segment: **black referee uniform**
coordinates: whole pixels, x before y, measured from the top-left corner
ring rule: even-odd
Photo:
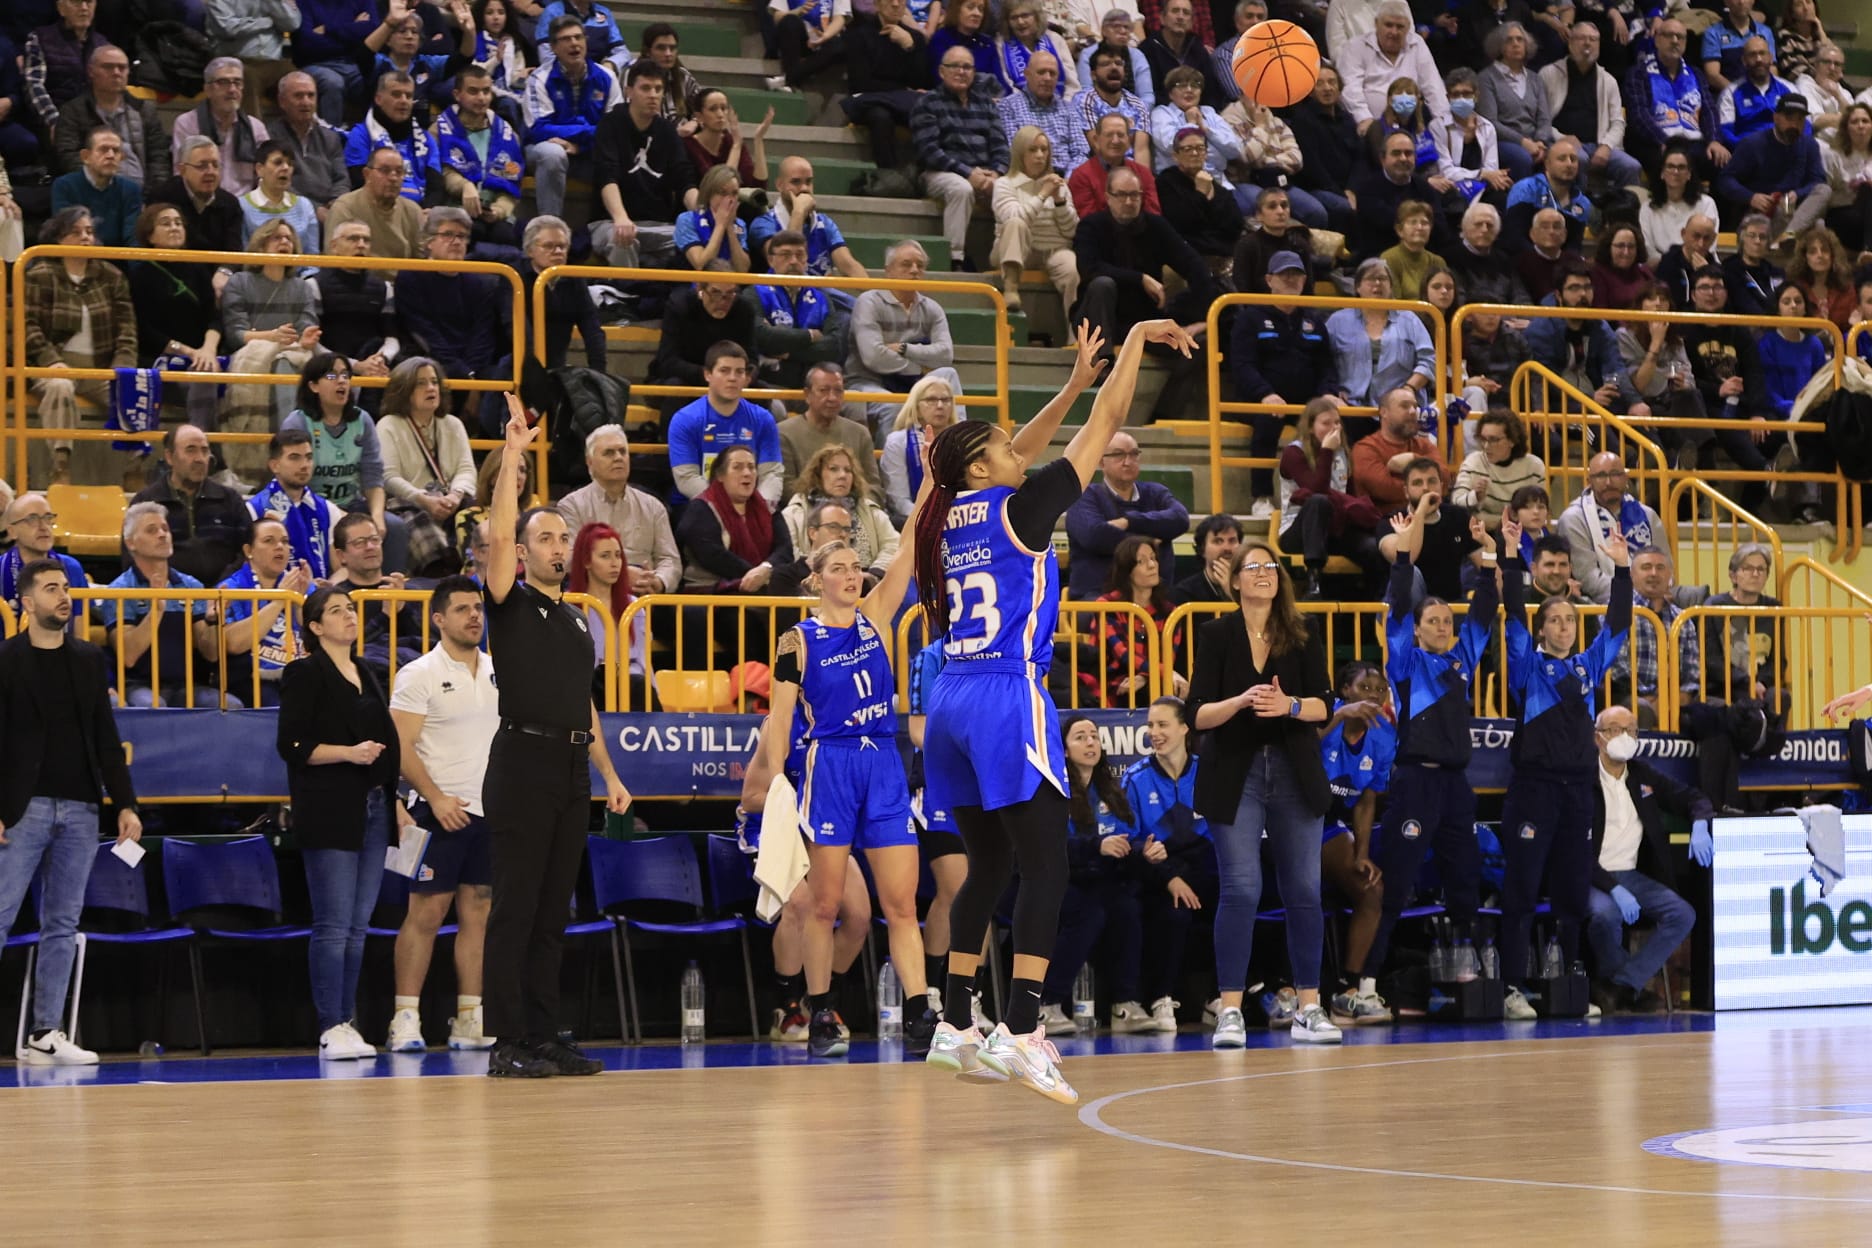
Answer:
[[[517,579],[503,603],[484,590],[490,647],[497,676],[501,725],[491,747],[483,793],[492,846],[493,900],[485,941],[485,1026],[501,1042],[515,1041],[536,1049],[556,1042],[563,933],[589,826],[592,793],[588,755],[593,717],[590,681],[592,642],[581,610],[556,600]]]

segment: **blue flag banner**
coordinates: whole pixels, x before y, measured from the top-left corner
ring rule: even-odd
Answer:
[[[142,433],[160,430],[161,424],[162,380],[157,370],[128,367],[115,368],[112,410],[107,414],[106,428]],[[142,441],[112,441],[113,449],[149,455],[152,444]]]
[[[282,797],[286,792],[285,766],[272,747],[276,710],[119,710],[115,714],[120,733],[131,749],[131,771],[139,794],[146,797],[245,800]],[[749,756],[758,740],[763,717],[751,714],[616,713],[600,715],[613,762],[635,796],[646,798],[738,799]],[[1851,786],[1847,741],[1843,730],[1794,731],[1775,757],[1742,760],[1741,782],[1744,787],[1802,788]],[[1472,723],[1473,756],[1468,777],[1478,790],[1503,790],[1509,781],[1513,720],[1483,718]],[[1149,752],[1144,709],[1092,711],[1111,764],[1122,767]],[[1638,756],[1686,784],[1697,781],[1696,747],[1688,738],[1651,732],[1642,737]],[[908,758],[908,736],[900,736],[899,745]],[[602,784],[594,771],[594,793],[603,794]]]

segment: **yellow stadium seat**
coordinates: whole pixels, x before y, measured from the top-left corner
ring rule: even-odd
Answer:
[[[58,518],[54,529],[57,546],[74,555],[107,556],[116,554],[121,550],[122,526],[129,498],[120,487],[76,485],[51,485],[46,491],[48,503]]]
[[[662,709],[671,712],[725,712],[734,710],[734,700],[728,673],[719,671],[693,671],[662,669],[654,673],[655,689]]]

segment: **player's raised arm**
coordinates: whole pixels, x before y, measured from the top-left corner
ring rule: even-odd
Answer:
[[[1146,344],[1156,343],[1173,347],[1188,357],[1196,346],[1194,340],[1173,319],[1160,319],[1138,323],[1132,328],[1120,350],[1110,376],[1100,388],[1087,422],[1070,441],[1064,456],[1074,465],[1082,487],[1089,485],[1112,436],[1124,425],[1134,398],[1138,371]]]
[[[1103,333],[1082,320],[1075,331],[1076,358],[1066,386],[1012,437],[1012,450],[1030,463],[1034,463],[1050,444],[1054,435],[1077,398],[1096,380],[1106,365],[1101,357],[1106,345]]]

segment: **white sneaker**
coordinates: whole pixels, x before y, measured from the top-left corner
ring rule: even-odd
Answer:
[[[1155,1031],[1157,1022],[1152,1016],[1138,1001],[1126,1001],[1115,1004],[1112,1009],[1111,1022],[1111,1031],[1115,1034],[1126,1034]]]
[[[940,1018],[943,1012],[942,992],[938,987],[932,986],[927,989],[926,998],[928,1002],[929,1009]]]
[[[1598,1004],[1589,1002],[1587,1010],[1584,1017],[1588,1019],[1597,1019],[1603,1017],[1603,1012],[1601,1008]]]
[[[1063,1035],[1076,1033],[1079,1027],[1074,1019],[1065,1013],[1064,1009],[1056,1004],[1046,1004],[1041,1007],[1039,1017],[1041,1023],[1049,1033]]]
[[[1290,986],[1285,986],[1274,992],[1263,993],[1262,1001],[1268,1020],[1268,1026],[1272,1029],[1284,1029],[1290,1026],[1300,1007],[1296,990]]]
[[[378,1050],[366,1040],[356,1028],[354,1022],[348,1021],[342,1025],[352,1050],[351,1057],[358,1059],[374,1058],[378,1056]]]
[[[1273,513],[1273,502],[1271,498],[1261,497],[1253,500],[1250,514],[1250,518],[1256,520],[1266,520],[1271,518]]]
[[[764,76],[764,87],[769,91],[787,93],[791,93],[795,90],[788,84],[784,75]]]
[[[29,1036],[24,1045],[17,1049],[16,1058],[22,1065],[41,1066],[82,1066],[97,1065],[99,1061],[98,1053],[76,1046],[62,1030],[54,1029],[35,1039]]]
[[[492,1048],[498,1038],[485,1035],[481,1007],[475,1005],[465,1014],[459,1013],[451,1020],[448,1047],[452,1050],[484,1050]]]
[[[390,1023],[385,1047],[391,1052],[422,1052],[427,1048],[422,1035],[420,1016],[416,1009],[403,1008],[396,1011]]]
[[[1511,987],[1507,990],[1504,1000],[1504,1018],[1508,1021],[1534,1021],[1539,1016],[1520,989]]]
[[[1336,1023],[1357,1026],[1392,1022],[1392,1013],[1383,998],[1374,993],[1360,993],[1353,989],[1333,995],[1331,1002],[1331,1016]]]
[[[1315,1044],[1340,1044],[1343,1038],[1341,1030],[1318,1004],[1314,1003],[1301,1008],[1291,1023],[1290,1032],[1293,1042]]]
[[[1241,1009],[1234,1007],[1219,1008],[1212,1038],[1212,1049],[1241,1049],[1245,1047],[1245,1023]]]
[[[1217,1021],[1222,1009],[1222,1001],[1219,996],[1206,1002],[1204,1006],[1202,1020],[1205,1025],[1213,1026]]]
[[[1004,1081],[1009,1076],[1005,1066],[997,1058],[992,1063],[983,1056],[984,1041],[980,1032],[973,1028],[960,1031],[945,1021],[937,1025],[931,1040],[931,1047],[925,1058],[927,1064],[962,1076]]]
[[[992,1028],[992,1024],[985,1014],[983,1008],[983,995],[979,992],[971,992],[971,1024],[974,1029],[985,1036]]]
[[[352,1030],[347,1024],[341,1023],[330,1028],[321,1034],[319,1042],[319,1055],[322,1060],[355,1060],[360,1057],[350,1038]]]
[[[1016,1036],[1002,1023],[988,1036],[981,1054],[984,1064],[997,1057],[1006,1068],[1010,1077],[1057,1102],[1070,1105],[1077,1102],[1078,1094],[1064,1078],[1059,1068],[1060,1059],[1056,1048],[1047,1038],[1043,1025],[1029,1035]]]
[[[1152,1003],[1150,1011],[1154,1029],[1158,1033],[1175,1034],[1179,1026],[1176,1011],[1180,1003],[1166,996],[1157,999]]]

